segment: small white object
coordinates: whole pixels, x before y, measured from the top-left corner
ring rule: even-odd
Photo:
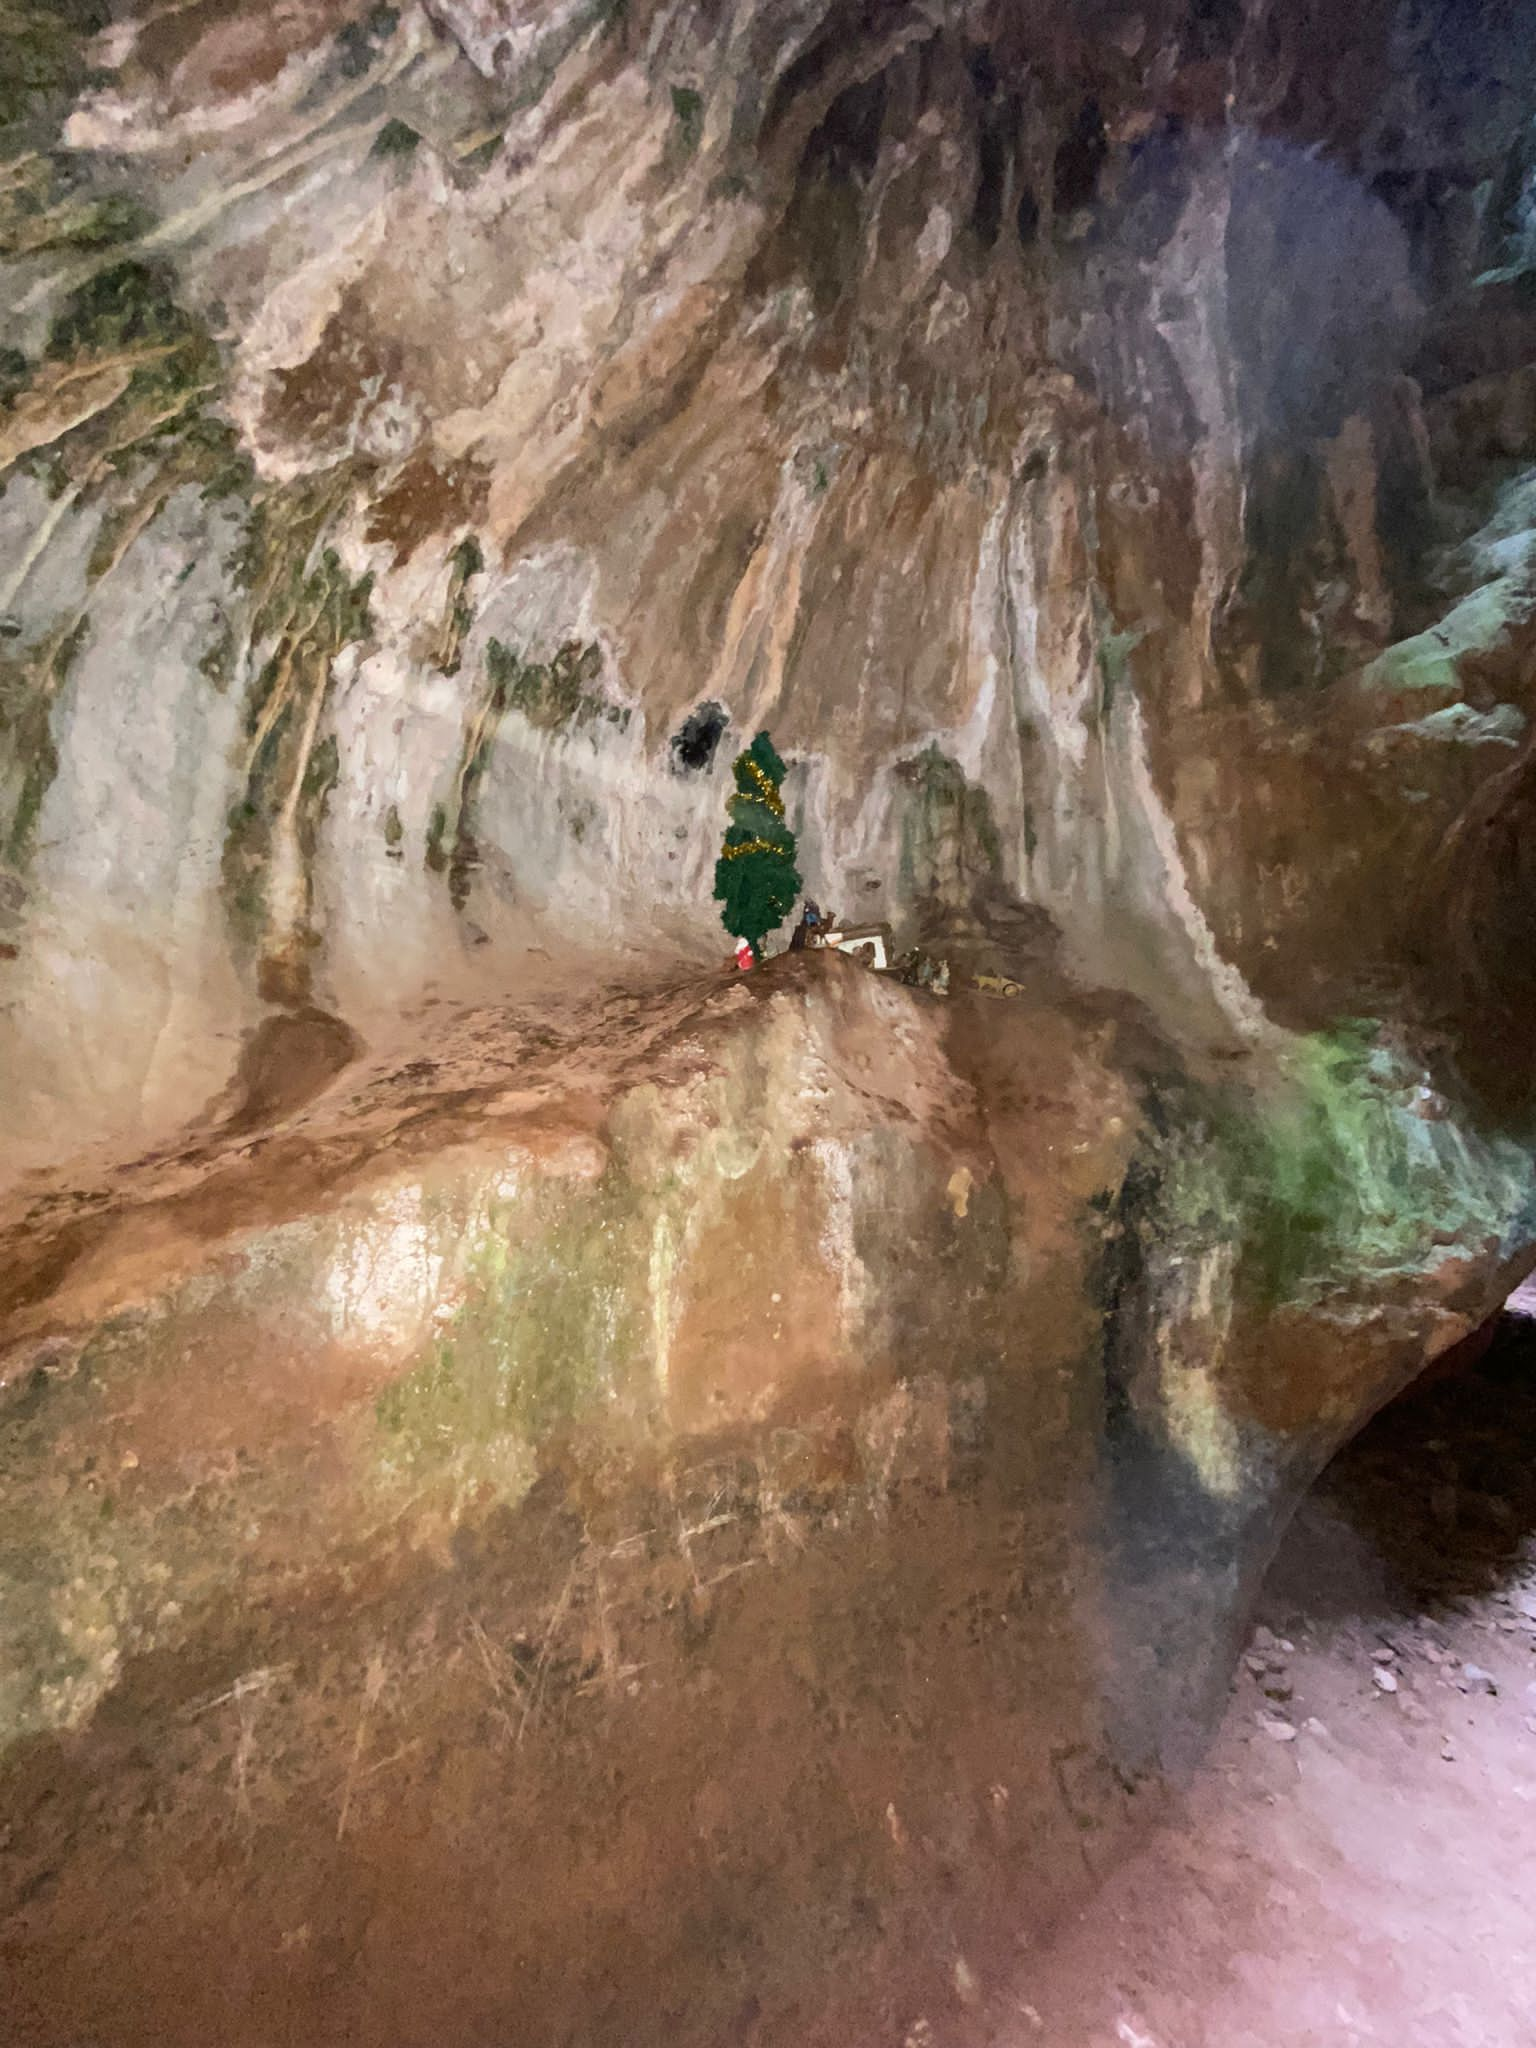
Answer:
[[[833,928],[820,937],[817,943],[822,947],[837,950],[861,959],[878,973],[887,971],[890,964],[890,929],[883,924]]]
[[[1398,1678],[1388,1667],[1378,1665],[1373,1668],[1372,1677],[1377,1688],[1384,1693],[1395,1694],[1398,1690]]]

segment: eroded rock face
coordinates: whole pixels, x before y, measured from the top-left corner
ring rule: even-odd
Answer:
[[[179,2042],[214,2024],[243,2042],[284,2011],[299,2037],[470,2039],[513,2016],[531,2039],[719,2041],[749,2012],[765,2040],[829,2039],[1006,1994],[1010,1944],[1069,1904],[1204,1736],[1245,1599],[1289,1501],[1355,1419],[1476,1322],[1532,1239],[1536,1200],[1527,1152],[1437,1122],[1364,1048],[1321,1048],[1275,1092],[1185,1064],[1124,1001],[1074,996],[1042,970],[1022,998],[934,1000],[812,954],[735,987],[694,983],[574,1017],[561,1041],[482,1012],[431,1062],[358,1080],[253,1146],[235,1131],[141,1167],[108,1207],[85,1200],[10,1242],[0,1555],[13,2006],[33,2040],[65,2040],[114,2018]],[[218,1982],[188,1994],[189,1945],[231,1958]]]
[[[175,1968],[184,1944],[234,1942],[250,1983],[316,2034],[455,2040],[520,2017],[530,2039],[796,2039],[1002,1983],[984,1902],[1038,1926],[1090,1876],[1137,1798],[1198,1747],[1229,1639],[1288,1502],[1360,1416],[1485,1316],[1531,1255],[1526,815],[1536,582],[1528,37],[1452,6],[750,5],[54,6],[12,9],[0,239],[10,317],[0,387],[0,1077],[5,1097],[3,1733],[36,2038],[101,2030],[100,1985],[167,2041],[246,2024]],[[812,893],[1024,982],[1023,998],[936,1001],[817,958],[723,985],[710,878],[735,744],[764,725],[793,764],[786,791]],[[148,1928],[119,1902],[203,1876]],[[236,1900],[221,1860],[237,1840],[257,1872]],[[125,1769],[118,1728],[157,1731]]]
[[[1531,57],[1515,35],[1319,4],[1284,25],[1263,13],[1084,5],[1041,27],[1007,9],[665,8],[217,8],[113,21],[81,48],[44,7],[18,15],[16,51],[51,50],[58,89],[18,101],[15,136],[45,145],[13,174],[4,233],[15,348],[4,445],[6,1071],[15,1162],[171,1123],[226,1074],[263,1004],[310,1001],[376,1031],[424,994],[501,984],[508,954],[545,939],[714,953],[707,883],[730,744],[765,722],[794,757],[802,839],[823,897],[900,921],[987,878],[1058,919],[1076,965],[1204,1032],[1254,1038],[1267,1002],[1296,1024],[1405,1001],[1442,1013],[1508,944],[1513,904],[1458,978],[1426,965],[1434,890],[1500,891],[1452,869],[1447,838],[1498,767],[1522,789],[1531,550],[1518,467],[1530,444],[1520,136]],[[728,713],[726,745],[689,770],[668,742],[706,702]]]

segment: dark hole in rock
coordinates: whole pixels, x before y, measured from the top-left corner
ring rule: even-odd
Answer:
[[[680,772],[702,772],[711,765],[720,741],[729,723],[728,713],[720,704],[709,701],[689,715],[671,741],[674,768]]]
[[[1285,1625],[1302,1613],[1333,1619],[1356,1613],[1375,1621],[1380,1602],[1402,1610],[1390,1619],[1422,1629],[1426,1615],[1453,1623],[1463,1602],[1529,1583],[1527,1541],[1536,1524],[1536,1487],[1529,1456],[1536,1433],[1536,1285],[1528,1280],[1493,1318],[1434,1360],[1345,1443],[1302,1503],[1268,1575],[1263,1604]]]
[[[1002,135],[996,122],[988,119],[982,126],[978,146],[978,181],[972,216],[972,224],[978,237],[986,248],[991,248],[996,242],[1001,220],[1005,171],[1005,154]]]
[[[838,40],[835,35],[825,35],[808,46],[786,69],[775,86],[762,125],[762,137],[766,139],[772,136],[798,98],[813,91],[824,77],[836,55]]]
[[[1102,114],[1097,99],[1090,97],[1082,105],[1070,131],[1058,148],[1054,164],[1054,191],[1055,209],[1058,215],[1068,214],[1091,204],[1097,195],[1098,183],[1108,152],[1108,143]]]
[[[1038,233],[1040,214],[1039,204],[1033,189],[1026,184],[1021,192],[1016,213],[1016,228],[1021,245],[1027,248],[1035,241]]]
[[[966,64],[973,86],[979,98],[985,100],[993,98],[997,93],[999,82],[997,70],[990,48],[981,45],[967,52]]]
[[[1128,249],[1134,248],[1142,260],[1149,260],[1172,236],[1189,195],[1193,153],[1185,147],[1183,123],[1171,115],[1129,150],[1125,175],[1116,196],[1116,237]]]
[[[1396,122],[1389,122],[1382,130],[1378,139],[1378,150],[1382,157],[1395,157],[1404,149],[1407,139],[1404,129]]]
[[[887,82],[883,73],[865,82],[848,88],[834,100],[807,144],[802,169],[803,177],[821,169],[841,180],[869,174],[877,159],[887,100]]]
[[[1189,17],[1186,45],[1187,53],[1195,59],[1208,59],[1223,54],[1231,48],[1242,21],[1242,0],[1193,0]]]
[[[1372,181],[1370,188],[1374,196],[1391,210],[1406,218],[1411,218],[1423,196],[1425,175],[1417,169],[1397,170],[1382,170]]]

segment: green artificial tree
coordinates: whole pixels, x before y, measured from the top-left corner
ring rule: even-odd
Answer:
[[[767,732],[760,732],[733,763],[735,790],[728,803],[731,819],[716,866],[714,895],[723,905],[722,922],[729,933],[750,943],[755,961],[762,960],[761,942],[768,932],[778,927],[793,908],[803,885],[795,864],[796,840],[785,823],[781,787],[786,769]]]

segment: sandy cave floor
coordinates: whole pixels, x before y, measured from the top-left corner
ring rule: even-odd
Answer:
[[[1506,1317],[1493,1350],[1475,1371],[1399,1401],[1346,1448],[1303,1506],[1267,1578],[1259,1625],[1235,1680],[1219,1741],[1177,1815],[1122,1866],[1053,1948],[1020,1976],[999,2048],[1531,2048],[1536,2042],[1536,1321]]]

